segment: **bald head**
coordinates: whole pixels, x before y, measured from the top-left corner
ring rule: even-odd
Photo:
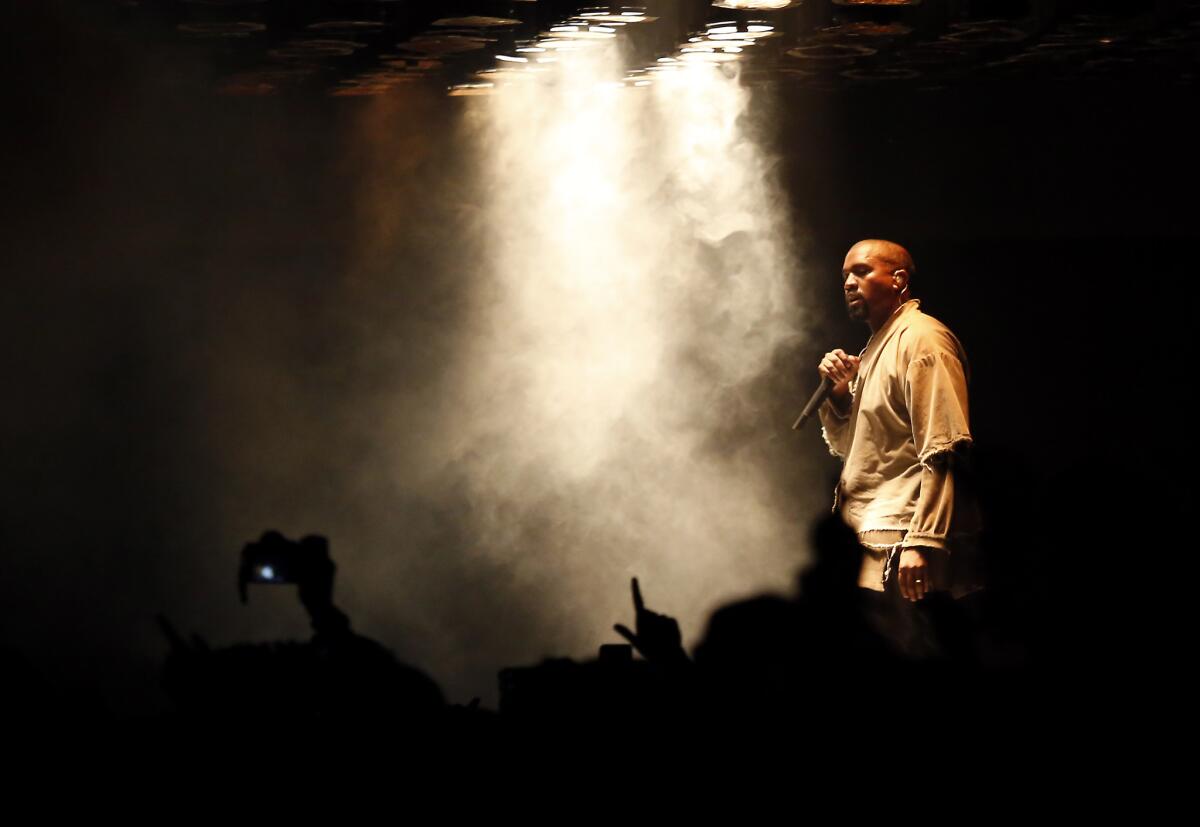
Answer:
[[[908,274],[910,282],[915,273],[915,265],[910,253],[901,245],[891,241],[879,239],[867,239],[858,242],[851,248],[852,252],[860,249],[868,260],[879,261],[892,271],[903,269]]]

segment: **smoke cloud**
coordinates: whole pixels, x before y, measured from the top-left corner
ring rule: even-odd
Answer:
[[[747,132],[750,93],[734,75],[706,65],[690,66],[647,89],[620,87],[621,56],[614,46],[572,55],[552,82],[516,82],[492,96],[467,100],[461,129],[475,156],[481,189],[471,228],[478,258],[460,263],[469,294],[454,356],[447,364],[417,460],[423,487],[457,499],[455,532],[467,565],[504,573],[509,596],[529,614],[523,640],[490,643],[520,662],[551,652],[587,656],[629,612],[628,579],[639,575],[654,608],[677,615],[693,639],[716,603],[757,589],[785,587],[804,556],[807,525],[779,507],[763,445],[770,432],[758,383],[782,348],[794,347],[803,317],[792,292],[796,269],[789,215],[772,177],[769,157]],[[510,620],[512,607],[490,605]]]

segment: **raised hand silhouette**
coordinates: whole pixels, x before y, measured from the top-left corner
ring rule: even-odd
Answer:
[[[638,652],[648,661],[664,664],[675,664],[688,661],[688,657],[682,646],[682,638],[678,623],[673,617],[657,613],[647,609],[643,600],[638,581],[636,577],[631,580],[632,595],[635,611],[635,632],[621,624],[614,624],[614,630],[631,643]]]

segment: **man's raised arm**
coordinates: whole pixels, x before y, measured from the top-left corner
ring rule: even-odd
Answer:
[[[850,355],[839,348],[824,355],[818,367],[818,372],[822,378],[830,378],[834,384],[828,399],[818,408],[818,414],[822,424],[822,434],[832,454],[844,459],[849,450],[849,417],[852,405],[852,397],[849,386],[859,367],[859,357]]]

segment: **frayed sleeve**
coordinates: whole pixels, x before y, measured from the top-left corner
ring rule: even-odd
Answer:
[[[848,440],[850,416],[842,416],[836,410],[831,401],[827,399],[818,409],[818,413],[822,426],[821,432],[831,454],[844,460],[849,450]]]
[[[903,542],[904,547],[917,547],[945,549],[950,534],[955,502],[955,483],[952,459],[949,455],[939,454],[921,468],[921,486],[913,517]]]
[[[932,458],[970,444],[972,440],[969,426],[966,375],[962,359],[952,351],[939,349],[923,354],[910,362],[905,379],[905,394],[917,456],[922,465],[929,467]]]
[[[954,516],[955,504],[955,452],[969,446],[972,440],[969,425],[966,371],[963,358],[951,347],[939,347],[914,358],[909,364],[905,379],[905,393],[917,456],[922,466],[920,491],[912,520],[904,541],[904,545],[944,549]]]

